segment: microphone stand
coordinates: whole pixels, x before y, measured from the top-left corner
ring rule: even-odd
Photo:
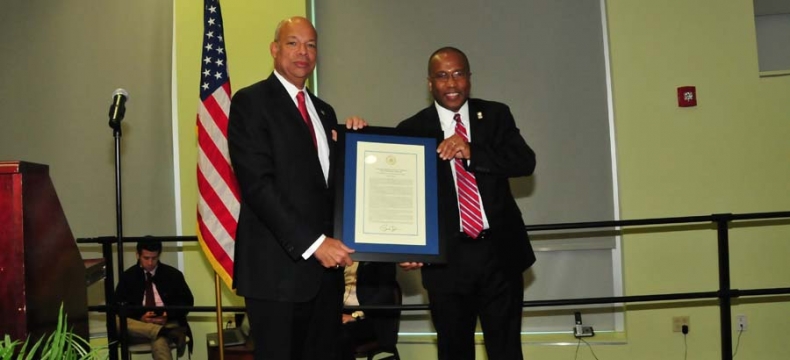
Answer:
[[[116,206],[116,222],[117,234],[118,256],[118,265],[119,271],[123,271],[124,267],[123,254],[123,233],[122,216],[121,169],[121,150],[120,146],[122,134],[120,121],[113,126],[113,134],[115,142],[115,162]]]
[[[109,125],[113,130],[113,134],[115,146],[114,152],[115,172],[116,213],[117,258],[119,275],[120,277],[124,271],[123,252],[124,254],[123,243],[122,204],[121,167],[121,141],[122,133],[120,120],[116,121],[110,120]],[[113,296],[111,305],[107,307],[107,317],[108,330],[108,334],[114,334],[116,326],[115,305]],[[116,335],[115,339],[108,339],[110,343],[110,349],[109,353],[111,360],[117,360],[117,342],[112,340],[117,340],[121,337]],[[128,344],[125,337],[120,341],[121,345],[122,357],[125,360],[129,360],[128,348]],[[120,324],[120,334],[127,334],[127,323],[126,319],[121,319]],[[125,314],[122,308],[119,312]],[[113,269],[108,270],[113,272]]]

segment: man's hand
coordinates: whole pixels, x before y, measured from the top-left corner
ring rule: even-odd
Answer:
[[[367,126],[368,125],[366,121],[362,118],[358,116],[351,116],[345,120],[346,128],[349,129],[358,130],[363,128]]]
[[[360,117],[356,116],[351,116],[345,120],[345,124],[347,129],[352,130],[350,129],[357,130],[362,129],[368,125],[366,121]],[[337,133],[333,128],[332,133],[332,137],[333,141],[337,141]]]
[[[349,255],[355,251],[349,248],[339,240],[327,236],[318,248],[313,255],[325,268],[334,268],[342,266],[351,266],[353,263]]]
[[[402,262],[398,264],[404,271],[408,271],[421,268],[424,264],[420,262]]]
[[[437,148],[437,152],[442,160],[447,160],[455,158],[466,159],[470,159],[471,156],[469,144],[462,139],[459,135],[454,134],[450,137],[442,141]]]
[[[157,315],[154,311],[148,311],[142,316],[140,320],[143,322],[152,323],[162,325],[166,324],[167,320],[167,314],[165,311],[161,316]]]

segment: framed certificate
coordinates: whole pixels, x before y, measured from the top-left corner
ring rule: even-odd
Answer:
[[[347,131],[342,125],[337,128],[338,136],[337,142],[335,218],[335,236],[356,251],[351,256],[354,261],[403,262],[419,262],[444,263],[443,245],[438,235],[438,212],[436,162],[436,139],[430,138],[398,136],[393,128],[367,127],[359,131]]]

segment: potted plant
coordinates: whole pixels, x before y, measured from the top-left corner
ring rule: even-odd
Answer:
[[[61,305],[58,318],[58,323],[55,331],[47,336],[43,336],[31,346],[29,337],[23,342],[17,339],[12,340],[9,335],[5,335],[0,344],[0,360],[30,360],[34,359],[47,360],[86,360],[105,359],[109,356],[106,351],[106,346],[91,348],[89,342],[78,335],[74,334],[68,327],[67,322],[67,317],[63,310],[63,305]]]

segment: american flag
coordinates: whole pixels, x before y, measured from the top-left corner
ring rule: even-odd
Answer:
[[[219,0],[204,0],[204,25],[201,75],[200,86],[200,103],[197,115],[198,147],[198,163],[197,180],[199,195],[197,220],[199,241],[206,256],[216,272],[230,288],[232,283],[234,254],[234,245],[240,204],[238,185],[230,163],[227,141],[227,131],[231,89],[227,66],[227,60]]]

